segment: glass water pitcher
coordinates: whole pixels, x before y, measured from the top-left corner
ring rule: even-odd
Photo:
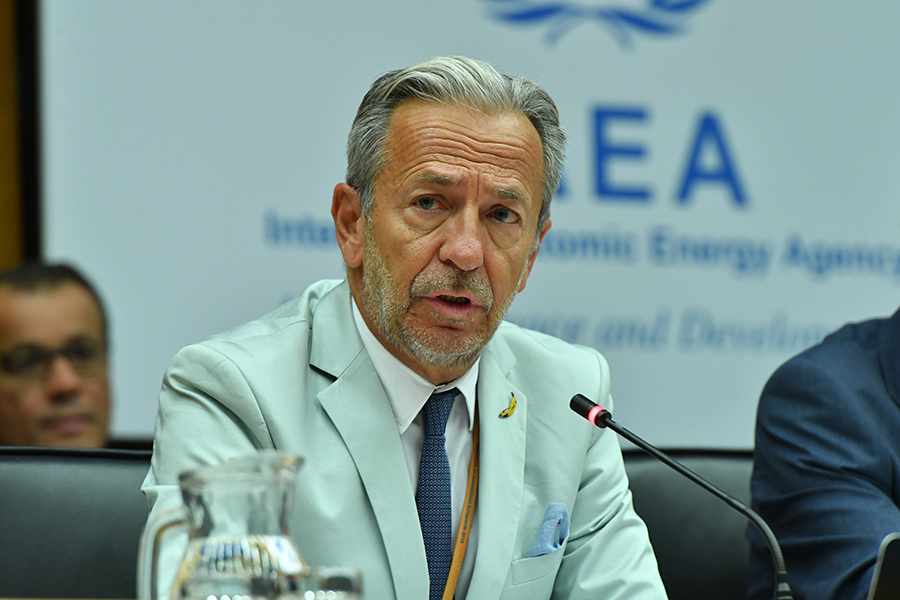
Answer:
[[[217,465],[197,467],[181,473],[179,479],[183,505],[158,514],[149,520],[142,536],[138,569],[138,597],[144,600],[157,599],[158,562],[161,538],[174,527],[187,527],[188,544],[181,559],[169,597],[173,600],[189,599],[210,600],[272,600],[287,596],[302,596],[305,580],[310,572],[287,529],[296,475],[302,461],[299,457],[283,452],[265,450],[257,453],[235,457]]]

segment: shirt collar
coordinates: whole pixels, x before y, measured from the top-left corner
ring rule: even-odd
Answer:
[[[419,413],[432,393],[445,391],[456,387],[463,395],[467,406],[469,427],[471,432],[474,421],[475,396],[480,360],[480,355],[473,365],[460,377],[450,382],[436,387],[424,378],[405,365],[382,345],[370,330],[361,314],[354,297],[352,304],[353,316],[362,341],[389,400],[400,434],[403,434]]]

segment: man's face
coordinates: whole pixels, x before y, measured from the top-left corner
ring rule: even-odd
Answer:
[[[350,281],[370,329],[395,356],[434,383],[449,381],[463,373],[475,360],[498,327],[517,292],[523,290],[539,244],[550,223],[536,236],[542,197],[543,158],[540,137],[524,114],[484,115],[471,110],[430,102],[408,99],[395,110],[386,145],[388,164],[375,179],[375,196],[369,223],[360,220],[357,226],[362,242],[362,282],[358,281],[359,269],[351,269]]]
[[[103,447],[106,442],[110,400],[106,351],[101,315],[97,305],[89,293],[76,283],[64,283],[56,287],[23,292],[0,285],[0,445]]]

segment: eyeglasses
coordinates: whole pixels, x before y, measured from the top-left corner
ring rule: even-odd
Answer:
[[[57,348],[48,348],[33,344],[21,344],[13,347],[0,356],[0,370],[9,375],[23,379],[34,380],[44,379],[49,373],[55,360],[58,356],[64,357],[76,371],[83,375],[91,375],[99,373],[105,366],[106,350],[104,342],[84,337],[78,337],[67,342],[64,346]]]

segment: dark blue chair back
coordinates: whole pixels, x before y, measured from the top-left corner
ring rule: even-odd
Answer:
[[[147,501],[139,489],[150,465],[150,451],[0,447],[0,598],[135,598],[137,553],[140,535],[148,513]]]
[[[748,520],[721,500],[642,451],[630,448],[624,452],[626,471],[629,477],[635,510],[646,523],[669,600],[742,600],[746,599],[749,544],[746,535]],[[748,505],[750,501],[750,480],[753,462],[751,451],[671,450],[666,453],[728,494]]]

